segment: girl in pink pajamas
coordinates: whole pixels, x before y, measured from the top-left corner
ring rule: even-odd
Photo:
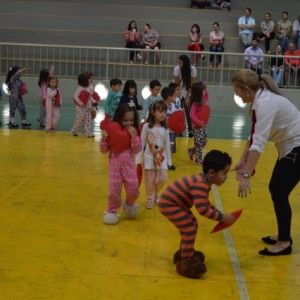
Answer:
[[[141,151],[141,141],[138,133],[139,117],[134,105],[130,103],[120,105],[116,111],[112,122],[107,125],[106,130],[102,130],[102,137],[100,141],[99,148],[102,153],[106,153],[109,152],[109,182],[108,209],[104,213],[103,223],[108,224],[118,224],[120,216],[116,211],[122,206],[124,213],[128,218],[134,219],[138,217],[138,208],[136,201],[139,195],[137,172],[136,171],[134,155],[135,154]],[[109,125],[120,125],[118,131],[113,132],[109,131]],[[123,183],[126,194],[126,198],[122,203],[121,193]],[[120,136],[118,143],[114,143],[113,140],[117,135]],[[119,149],[121,143],[122,149]]]
[[[46,132],[55,132],[55,128],[60,118],[60,113],[61,99],[60,92],[57,87],[58,87],[58,81],[57,77],[52,77],[50,76],[48,80],[48,85],[46,93],[46,104]]]

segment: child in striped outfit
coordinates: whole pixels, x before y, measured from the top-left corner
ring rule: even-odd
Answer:
[[[116,211],[122,206],[125,215],[129,218],[134,219],[138,217],[138,208],[136,201],[139,195],[139,187],[137,173],[135,166],[134,154],[135,154],[141,151],[141,141],[138,135],[139,117],[134,104],[130,103],[128,104],[124,103],[119,106],[115,112],[113,120],[110,124],[115,122],[120,125],[120,129],[127,130],[129,134],[128,146],[126,150],[120,152],[112,142],[112,139],[106,130],[102,130],[102,137],[100,141],[99,148],[102,153],[106,153],[109,152],[109,182],[108,209],[104,213],[103,223],[107,224],[118,224],[120,216]],[[126,195],[126,199],[122,202],[121,194],[122,188],[122,184],[124,184]],[[124,143],[125,138],[123,138],[123,142]],[[120,140],[118,144],[122,143]]]
[[[158,203],[160,212],[178,228],[181,237],[180,246],[180,250],[174,253],[173,261],[176,265],[177,273],[183,276],[194,278],[199,278],[207,272],[204,262],[205,258],[203,253],[194,249],[198,225],[197,219],[190,209],[194,206],[199,214],[207,218],[229,224],[233,223],[234,219],[232,215],[223,213],[214,207],[210,202],[208,198],[209,193],[212,184],[219,186],[225,182],[232,162],[231,158],[227,153],[216,150],[212,150],[206,154],[203,163],[203,173],[184,177],[171,183],[161,195]]]

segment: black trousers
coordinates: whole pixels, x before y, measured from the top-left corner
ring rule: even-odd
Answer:
[[[283,241],[288,241],[290,240],[292,212],[291,207],[289,201],[289,196],[292,191],[300,180],[300,145],[299,147],[294,148],[291,152],[281,159],[276,162],[269,185],[269,190],[271,194],[277,220],[278,230],[278,240]]]

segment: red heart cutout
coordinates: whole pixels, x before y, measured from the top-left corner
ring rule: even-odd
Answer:
[[[56,106],[60,106],[61,104],[61,97],[60,92],[57,88],[57,92],[55,96],[55,104]]]
[[[110,116],[109,118],[109,114],[105,114],[105,116],[104,121],[103,119],[100,123],[100,128],[101,130],[105,130],[105,129],[109,122]]]
[[[171,114],[167,122],[168,124],[169,129],[170,129],[176,133],[181,133],[186,130],[185,119],[185,114],[182,110],[178,110]]]
[[[227,224],[223,222],[219,222],[213,229],[210,233],[214,233],[220,231],[233,225],[240,216],[243,210],[244,209],[239,209],[241,210],[234,211],[230,213],[230,214],[234,216],[235,218],[234,222],[230,224]]]
[[[84,105],[86,105],[89,99],[89,94],[86,90],[82,90],[79,95],[78,98],[82,101]],[[78,105],[76,101],[73,98],[73,102],[77,105]]]
[[[126,128],[122,129],[119,123],[112,121],[107,124],[105,130],[107,131],[108,135],[108,139],[107,141],[112,151],[112,152],[119,153],[123,152],[131,147],[131,137],[127,129]]]

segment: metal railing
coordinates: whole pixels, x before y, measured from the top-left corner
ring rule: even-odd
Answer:
[[[51,65],[55,65],[55,73],[58,77],[65,78],[76,78],[79,73],[89,70],[93,72],[95,77],[101,80],[108,80],[112,78],[117,77],[123,80],[131,79],[148,82],[154,78],[166,82],[172,82],[174,66],[177,65],[178,57],[183,54],[188,55],[191,59],[191,63],[196,52],[169,50],[160,50],[162,61],[161,65],[156,62],[155,50],[136,49],[144,57],[148,51],[150,56],[149,64],[144,64],[144,60],[140,61],[135,57],[132,65],[129,62],[129,53],[133,49],[121,48],[97,47],[54,45],[22,44],[10,43],[0,43],[0,72],[5,76],[9,68],[15,65],[23,67],[28,67],[27,75],[32,76],[38,76],[41,69],[47,68]],[[201,52],[207,57],[204,59],[199,59],[197,67],[197,77],[208,84],[215,85],[230,85],[233,74],[244,67],[244,53],[231,53],[225,52],[221,53],[207,52]],[[222,60],[220,66],[211,68],[209,66],[209,55],[221,55]],[[288,81],[285,85],[296,88],[300,87],[299,81],[295,74],[290,74]],[[270,67],[269,63],[272,55],[263,55],[264,59],[264,68],[263,72],[270,74]]]

